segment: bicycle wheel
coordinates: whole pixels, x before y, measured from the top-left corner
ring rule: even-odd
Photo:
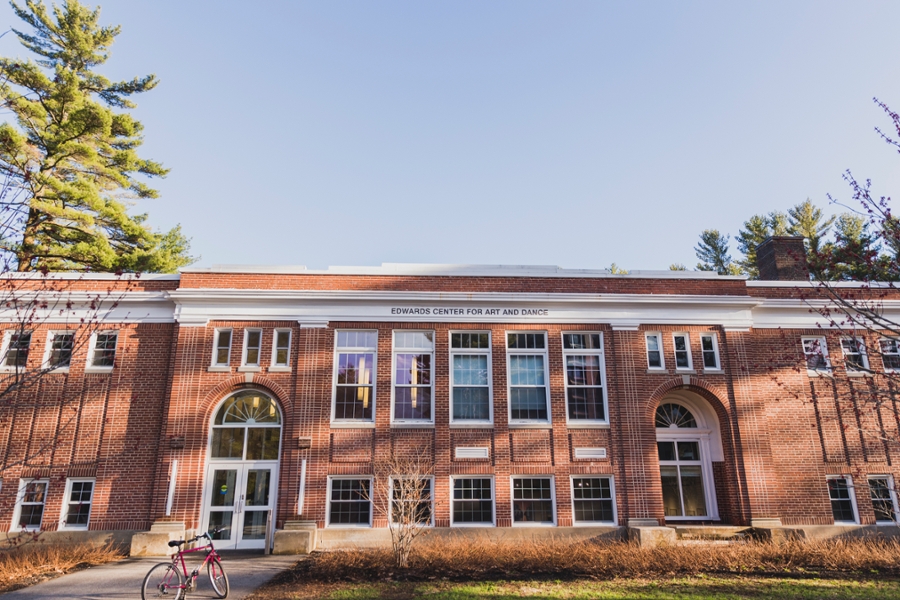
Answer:
[[[184,594],[184,577],[182,573],[170,563],[159,563],[150,570],[144,579],[141,594],[142,600],[147,600],[159,598],[165,598],[169,600],[180,600]]]
[[[226,598],[229,592],[229,582],[226,574],[218,558],[212,558],[207,564],[208,576],[214,592],[220,598]]]

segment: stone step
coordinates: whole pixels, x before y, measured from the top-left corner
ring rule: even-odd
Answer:
[[[751,530],[747,527],[733,526],[675,526],[676,535],[679,540],[714,541],[737,541],[745,539],[749,536]]]

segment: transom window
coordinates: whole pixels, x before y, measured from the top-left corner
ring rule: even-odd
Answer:
[[[678,404],[671,403],[667,403],[659,406],[656,412],[655,425],[658,428],[697,428],[697,423],[692,413],[686,408]]]
[[[451,421],[456,422],[463,421],[490,422],[492,418],[490,383],[491,343],[489,332],[454,332],[450,334],[451,372],[451,400],[452,406]]]
[[[337,331],[335,370],[335,394],[333,418],[336,421],[363,421],[370,422],[374,420],[374,403],[375,397],[374,374],[376,370],[377,331]]]
[[[393,417],[395,421],[416,421],[433,422],[432,400],[432,374],[434,339],[434,332],[412,332],[396,331],[394,335],[394,396]]]
[[[615,518],[612,477],[576,477],[572,479],[573,493],[574,523],[614,522]]]
[[[216,413],[213,423],[211,457],[217,459],[252,460],[278,460],[279,456],[281,425],[281,414],[274,400],[263,393],[255,390],[248,390],[236,394],[227,399]]]
[[[568,420],[606,422],[607,414],[603,388],[603,358],[602,337],[600,333],[564,333],[563,338],[563,350],[566,367],[566,379],[565,383],[567,400]]]
[[[510,399],[509,404],[510,420],[514,422],[546,422],[550,420],[547,400],[548,396],[546,370],[546,333],[507,333],[509,391]]]
[[[5,367],[16,368],[21,368],[26,366],[32,337],[32,332],[28,331],[19,331],[17,332],[8,333],[6,353],[3,364]]]

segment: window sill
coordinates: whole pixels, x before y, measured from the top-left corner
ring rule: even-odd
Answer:
[[[648,368],[647,370],[647,374],[656,375],[668,375],[669,373],[667,369],[663,368]]]
[[[518,527],[556,527],[556,523],[546,522],[516,522],[514,521],[511,526],[515,528]]]
[[[552,423],[546,422],[536,422],[534,423],[509,423],[508,426],[509,429],[552,429]]]
[[[722,369],[704,369],[703,374],[724,374],[724,370]]]
[[[830,369],[826,370],[822,369],[823,370],[807,370],[808,376],[811,377],[820,377],[833,378],[833,373]]]
[[[846,373],[847,377],[856,378],[872,377],[874,373],[863,372],[847,371]]]
[[[587,422],[569,421],[567,425],[569,429],[610,429],[610,424],[607,422]]]
[[[695,374],[698,372],[697,371],[693,369],[689,369],[677,368],[675,371],[676,375],[687,374]]]
[[[281,372],[288,372],[288,373],[292,371],[292,368],[289,366],[271,366],[268,368],[268,372],[272,373]]]
[[[452,422],[449,424],[449,428],[454,429],[494,429],[494,423],[482,422],[474,422],[470,423],[460,422]]]
[[[333,429],[375,429],[375,422],[331,422],[330,426]]]
[[[426,423],[404,422],[395,422],[390,425],[391,429],[434,429],[435,426],[434,423]]]
[[[41,369],[45,369],[47,374],[60,373],[68,373],[71,367],[61,367],[51,368],[46,366]]]
[[[83,371],[87,374],[109,374],[113,372],[114,367],[86,367]]]
[[[262,369],[258,366],[248,366],[244,366],[238,367],[237,372],[260,372],[261,370]]]
[[[208,372],[231,372],[231,370],[230,366],[224,365],[219,366],[215,365],[208,367]]]

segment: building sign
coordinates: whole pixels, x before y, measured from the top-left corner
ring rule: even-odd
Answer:
[[[436,316],[441,317],[445,316],[468,317],[502,316],[519,317],[549,317],[549,309],[513,308],[486,308],[474,307],[468,308],[446,307],[391,307],[391,314],[399,316]]]

